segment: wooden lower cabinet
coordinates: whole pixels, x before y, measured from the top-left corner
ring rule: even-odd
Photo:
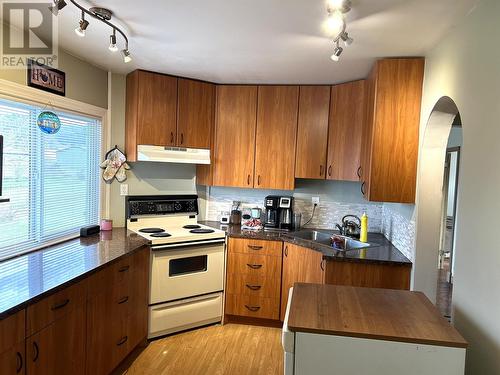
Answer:
[[[281,286],[281,302],[280,319],[284,320],[288,298],[289,289],[297,282],[315,283],[324,284],[324,262],[322,253],[311,249],[284,242],[282,279]]]
[[[4,375],[25,374],[26,365],[25,346],[25,310],[22,310],[0,321],[0,374]]]
[[[85,356],[86,342],[85,338],[86,324],[86,304],[81,304],[42,330],[27,338],[26,342],[27,360],[27,373],[31,375],[34,374],[72,374],[76,375],[85,374]]]
[[[272,241],[230,238],[228,244],[227,276],[225,314],[249,317],[279,320],[282,245],[282,241]]]
[[[411,266],[407,265],[387,264],[365,263],[341,261],[327,261],[325,268],[325,283],[329,284],[362,287],[410,290]]]
[[[147,318],[149,261],[149,249],[137,253],[94,275],[89,282],[88,316],[87,321],[87,374],[91,375],[106,374],[110,373],[147,335]],[[114,280],[115,282],[107,284],[100,284],[104,280]]]

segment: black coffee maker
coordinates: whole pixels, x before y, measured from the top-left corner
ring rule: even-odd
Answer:
[[[293,197],[289,196],[266,196],[264,204],[266,211],[264,226],[265,229],[274,230],[291,230],[293,227]]]

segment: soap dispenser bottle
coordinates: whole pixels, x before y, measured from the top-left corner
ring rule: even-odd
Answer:
[[[361,218],[361,222],[360,239],[361,242],[367,242],[368,224],[368,218],[365,212],[362,216]]]

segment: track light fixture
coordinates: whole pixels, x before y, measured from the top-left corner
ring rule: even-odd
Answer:
[[[335,46],[332,56],[331,54],[331,59],[336,62],[339,61],[341,55],[343,51],[343,49],[339,44],[339,40],[337,40],[336,43],[336,48]]]
[[[82,13],[81,18],[79,22],[79,26],[75,29],[75,32],[78,36],[83,37],[85,36],[85,31],[87,28],[89,24],[90,23],[86,20],[85,19],[85,14],[82,10]]]
[[[79,22],[79,26],[74,30],[76,34],[81,37],[85,37],[85,31],[89,25],[89,22],[85,18],[85,14],[86,14],[101,22],[102,22],[112,28],[112,33],[110,36],[110,44],[108,48],[112,52],[118,51],[116,32],[118,32],[123,38],[125,43],[125,47],[122,51],[123,59],[125,63],[131,62],[132,58],[129,50],[128,39],[124,32],[117,26],[110,22],[113,14],[109,9],[98,7],[92,7],[87,9],[78,4],[76,0],[70,0],[72,4],[81,10],[81,18]],[[64,0],[53,0],[54,4],[49,6],[49,10],[56,16],[58,15],[59,11],[68,4]]]
[[[110,35],[110,43],[109,47],[108,47],[111,52],[114,52],[118,51],[118,48],[116,44],[116,29],[113,29],[113,34]]]
[[[64,8],[67,4],[64,0],[54,0],[53,3],[54,3],[53,5],[48,7],[51,12],[56,16],[57,16],[59,11]]]
[[[351,10],[351,0],[328,0],[327,5],[328,18],[326,25],[328,36],[332,38],[335,46],[331,59],[338,62],[343,51],[343,49],[340,45],[341,39],[346,47],[352,44],[354,40],[349,35],[346,28],[345,14]]]

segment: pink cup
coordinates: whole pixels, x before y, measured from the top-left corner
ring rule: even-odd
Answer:
[[[111,231],[112,229],[112,220],[104,219],[103,220],[102,218],[100,227],[101,231]]]

